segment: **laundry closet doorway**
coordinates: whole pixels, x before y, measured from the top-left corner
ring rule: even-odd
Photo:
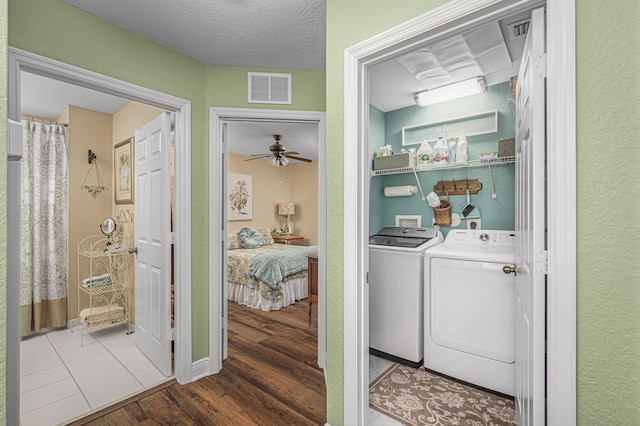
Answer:
[[[344,261],[345,269],[345,421],[361,425],[367,418],[366,410],[368,325],[368,288],[365,283],[368,269],[367,242],[368,181],[371,157],[367,141],[368,117],[365,101],[369,93],[367,68],[395,55],[433,39],[443,38],[457,30],[520,8],[537,6],[540,2],[521,2],[505,1],[494,4],[480,2],[473,5],[455,1],[442,7],[348,49],[345,56],[345,195],[344,204],[345,254]],[[575,147],[575,133],[572,125],[575,121],[575,78],[572,60],[575,54],[573,27],[565,28],[561,22],[573,22],[574,11],[572,7],[549,1],[547,10],[549,55],[547,111],[554,119],[549,123],[548,138],[552,141],[562,141],[565,146],[551,142],[548,152],[556,167],[549,167],[547,200],[555,202],[564,197],[562,204],[565,208],[575,196],[575,156],[564,148],[568,145]],[[549,203],[547,209],[548,214],[549,262],[555,264],[554,275],[548,275],[549,290],[548,299],[555,302],[549,306],[548,345],[554,348],[546,364],[553,371],[559,365],[575,365],[575,346],[559,336],[565,336],[575,343],[575,319],[571,314],[575,308],[575,265],[570,260],[563,267],[560,262],[574,253],[575,209],[567,209],[574,214],[566,221],[567,215],[558,211],[556,205]],[[568,368],[569,373],[547,377],[547,419],[560,419],[557,423],[570,424],[575,423],[575,368]],[[558,306],[563,306],[569,313],[565,315]],[[346,283],[361,283],[350,287]],[[562,114],[564,120],[556,118]],[[355,196],[364,193],[364,197]]]

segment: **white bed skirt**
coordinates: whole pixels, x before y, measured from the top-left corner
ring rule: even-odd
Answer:
[[[230,282],[228,284],[229,289],[228,296],[228,300],[254,308],[260,309],[264,311],[277,310],[281,308],[294,303],[298,300],[307,298],[308,288],[308,282],[306,277],[288,280],[282,283],[283,287],[283,294],[280,302],[274,302],[265,298],[261,295],[259,290],[250,288],[244,285]]]

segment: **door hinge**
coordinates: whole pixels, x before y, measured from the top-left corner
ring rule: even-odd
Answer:
[[[222,329],[225,330],[226,330],[228,326],[228,322],[226,317],[222,317],[221,320]]]
[[[538,252],[536,256],[535,257],[535,267],[537,272],[544,274],[548,274],[548,253],[547,249],[542,251]]]
[[[546,78],[547,76],[547,55],[548,54],[544,53],[542,54],[536,55],[534,59],[534,67],[536,72],[536,76],[539,78]]]
[[[171,328],[169,334],[170,341],[175,341],[175,328]]]
[[[369,281],[369,272],[367,272],[366,275],[366,282],[368,285]]]
[[[169,240],[170,244],[175,244],[175,234],[174,232],[170,232],[169,235]]]

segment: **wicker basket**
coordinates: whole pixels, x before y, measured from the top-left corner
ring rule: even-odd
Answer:
[[[435,220],[435,225],[446,226],[450,226],[452,222],[451,211],[451,203],[446,200],[442,200],[439,208],[433,208]]]

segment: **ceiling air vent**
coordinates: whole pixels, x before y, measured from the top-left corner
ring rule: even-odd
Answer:
[[[508,34],[509,40],[513,40],[525,37],[528,31],[529,26],[530,22],[530,19],[524,19],[508,25]]]
[[[291,74],[270,73],[248,72],[248,103],[277,104],[291,104]]]

